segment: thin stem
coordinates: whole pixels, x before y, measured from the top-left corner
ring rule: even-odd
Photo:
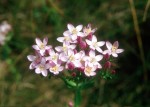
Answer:
[[[142,44],[142,40],[140,30],[138,23],[138,21],[136,11],[134,5],[134,1],[133,0],[129,0],[130,5],[133,19],[134,25],[135,30],[138,43],[140,54],[141,60],[143,65],[144,77],[144,81],[147,82],[148,77],[147,76],[147,72],[145,59],[143,45]]]
[[[78,87],[77,85],[77,89],[76,87],[75,92],[74,103],[74,107],[80,107],[81,101],[81,91]]]
[[[150,0],[148,0],[145,8],[143,19],[143,21],[146,21],[147,13],[148,13],[148,9],[150,5]]]

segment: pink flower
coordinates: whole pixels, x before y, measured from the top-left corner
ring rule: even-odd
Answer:
[[[76,47],[76,45],[70,45],[70,43],[63,43],[63,46],[59,46],[55,47],[56,51],[60,52],[67,53],[69,49],[75,49]]]
[[[32,55],[29,55],[27,56],[28,60],[32,62],[29,67],[29,69],[34,69],[36,66],[37,65],[39,64],[42,58],[42,56],[37,52],[36,51],[36,56]]]
[[[80,33],[81,29],[82,31],[83,25],[79,25],[76,27],[75,28],[72,24],[68,24],[67,26],[69,30],[64,33],[68,33],[69,36],[70,34],[73,41],[76,40],[77,40],[77,36],[85,37],[83,36],[85,36],[81,31]]]
[[[93,64],[89,63],[85,63],[85,66],[84,71],[85,75],[89,77],[90,76],[95,76],[96,74],[94,71],[97,69]]]
[[[49,51],[49,55],[51,56],[46,57],[46,60],[51,61],[53,61],[55,64],[59,59],[59,54],[54,52],[54,50],[52,49]]]
[[[101,48],[99,48],[105,44],[105,42],[103,41],[97,42],[97,39],[95,35],[94,34],[91,41],[87,39],[86,40],[87,44],[89,45],[91,49],[96,50],[97,50],[97,51],[102,53],[103,52]]]
[[[11,25],[10,25],[5,21],[1,23],[3,24],[0,25],[0,43],[2,46],[5,42],[7,33],[11,30]]]
[[[94,29],[91,28],[91,24],[87,24],[89,25],[86,27],[84,27],[83,31],[86,36],[90,35],[88,34],[93,34],[96,30],[96,28]]]
[[[108,52],[108,54],[113,56],[114,57],[118,57],[118,54],[123,52],[125,50],[121,49],[118,49],[119,45],[118,41],[115,41],[113,44],[113,46],[108,40],[106,43],[106,48],[107,46],[108,50],[106,50],[102,53],[105,54],[107,54]]]
[[[65,68],[62,66],[61,65],[59,62],[55,63],[52,62],[50,65],[49,71],[54,74],[56,75],[60,74],[58,73],[60,72]]]
[[[72,40],[71,35],[71,33],[65,32],[63,33],[64,37],[58,37],[57,39],[58,41],[64,43],[62,42],[72,43],[76,43],[77,41],[76,40]]]
[[[39,52],[43,57],[46,51],[47,50],[53,47],[49,45],[50,46],[47,46],[48,40],[48,38],[47,37],[43,39],[43,43],[39,38],[35,38],[37,39],[35,40],[37,45],[36,45],[31,46],[36,50],[39,51]]]
[[[49,65],[50,64],[46,63],[45,57],[44,59],[43,57],[38,65],[36,65],[35,69],[35,73],[39,74],[42,73],[42,75],[46,77],[48,73],[47,74],[47,69],[49,69]]]
[[[84,60],[89,62],[95,66],[97,66],[97,68],[102,68],[102,67],[99,62],[101,59],[102,61],[103,56],[101,55],[95,55],[95,51],[91,50],[90,49],[89,56],[86,56],[85,55]]]

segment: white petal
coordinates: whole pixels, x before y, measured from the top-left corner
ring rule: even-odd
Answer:
[[[96,50],[101,53],[103,53],[102,49],[98,47],[96,47]]]
[[[83,25],[79,25],[76,27],[77,31],[81,31],[83,27]]]
[[[90,75],[93,76],[97,74],[95,72],[91,72]]]
[[[106,43],[106,46],[110,51],[112,47],[112,45],[108,40]]]
[[[42,42],[39,38],[35,38],[37,39],[35,40],[37,45],[38,45],[38,46],[42,44]]]
[[[57,41],[62,42],[64,41],[64,37],[59,37],[58,36]]]
[[[89,56],[91,57],[95,57],[95,51],[91,50],[90,49]]]
[[[74,49],[76,48],[76,45],[70,45],[69,48]]]
[[[34,69],[35,67],[35,65],[34,67],[32,62],[29,67],[29,69]]]
[[[47,74],[47,70],[43,70],[42,73],[42,75],[46,77],[48,73]]]
[[[110,50],[107,50],[103,51],[103,53],[104,55],[108,53],[110,55],[111,55],[111,51]]]
[[[101,55],[97,55],[96,58],[97,61],[99,61],[104,57]]]
[[[71,34],[68,30],[64,32],[63,35],[66,36],[70,36]]]
[[[97,42],[97,39],[95,35],[93,35],[92,40],[92,42],[95,42],[93,43]]]
[[[36,68],[35,71],[35,73],[40,74],[41,72],[39,68]]]
[[[74,41],[75,40],[77,40],[77,36],[78,35],[75,34],[71,35],[71,39]]]
[[[99,42],[97,42],[97,45],[101,47],[102,46],[106,43],[103,41]]]
[[[121,53],[125,50],[121,49],[118,49],[117,48],[116,53]]]
[[[119,56],[115,53],[112,53],[113,58],[114,57],[118,57]]]
[[[58,70],[59,71],[61,71],[65,68],[62,66],[60,66]]]
[[[58,46],[54,48],[56,49],[55,50],[59,52],[63,51],[62,50],[62,46]]]
[[[85,34],[81,32],[78,32],[77,35],[81,37],[85,37]]]
[[[68,24],[67,26],[70,32],[74,29],[74,26],[72,24]]]
[[[90,40],[86,39],[86,43],[89,45],[93,44],[92,43]]]
[[[27,57],[29,61],[33,61],[37,58],[36,57],[32,55],[28,55]]]

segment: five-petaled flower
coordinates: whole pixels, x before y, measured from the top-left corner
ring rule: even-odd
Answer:
[[[106,43],[106,48],[107,46],[108,50],[106,50],[102,53],[104,54],[108,54],[113,56],[114,57],[118,57],[118,54],[123,52],[125,50],[121,49],[118,49],[119,45],[118,41],[115,41],[113,44],[113,46],[108,40]]]

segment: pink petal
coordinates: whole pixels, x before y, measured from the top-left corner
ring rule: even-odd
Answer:
[[[38,45],[38,46],[42,44],[42,42],[39,38],[35,38],[37,39],[35,40],[37,45]]]
[[[108,40],[106,43],[106,46],[110,51],[112,47],[112,45]]]
[[[29,61],[33,61],[37,58],[36,57],[32,55],[28,55],[27,57]]]
[[[59,71],[61,71],[65,68],[62,66],[60,66],[58,70]]]
[[[67,26],[70,32],[74,29],[74,26],[72,24],[68,24]]]
[[[62,50],[62,46],[58,46],[54,48],[56,49],[55,50],[59,52],[63,51]]]
[[[38,46],[37,45],[33,45],[32,48],[34,48],[36,50],[40,50]]]
[[[79,25],[76,27],[77,31],[81,31],[83,27],[83,25]]]
[[[116,40],[113,45],[114,47],[118,48],[119,44],[118,40],[117,42]]]
[[[116,53],[121,53],[125,50],[121,49],[118,49],[117,48]]]
[[[46,45],[47,45],[48,41],[48,38],[46,36],[43,40],[43,44]]]

